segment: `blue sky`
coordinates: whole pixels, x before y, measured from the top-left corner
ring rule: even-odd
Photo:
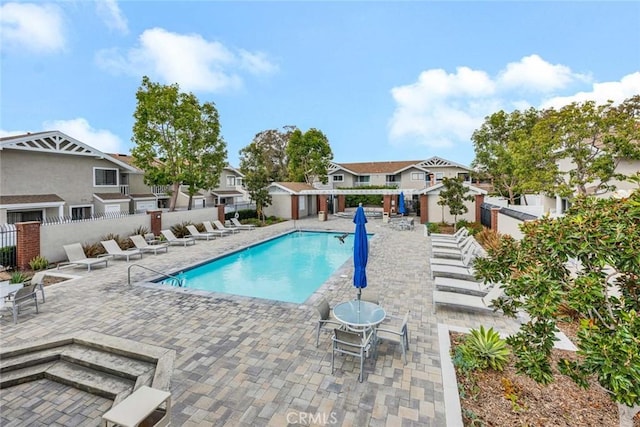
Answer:
[[[55,2],[3,2],[0,6],[1,65],[0,135],[58,129],[105,152],[129,153],[136,93],[144,74],[163,84],[179,83],[181,90],[194,92],[201,102],[214,101],[219,112],[223,139],[227,142],[229,163],[238,166],[238,152],[260,131],[294,125],[304,131],[316,127],[327,135],[337,162],[427,159],[434,155],[468,165],[474,158],[471,136],[487,116],[499,110],[558,107],[577,100],[620,101],[640,93],[640,2],[495,2],[432,2],[190,1],[86,1]]]

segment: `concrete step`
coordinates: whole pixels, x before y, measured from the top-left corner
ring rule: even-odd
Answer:
[[[46,370],[44,374],[45,378],[62,383],[87,392],[112,400],[119,396],[130,394],[133,390],[134,386],[134,381],[95,370],[79,365],[60,360],[56,362]]]
[[[76,344],[71,344],[64,346],[44,349],[18,355],[13,357],[3,358],[0,362],[0,373],[4,373],[25,368],[52,361],[62,360],[112,375],[135,381],[139,377],[147,377],[154,374],[155,364],[100,350]]]
[[[34,366],[29,366],[17,369],[4,373],[0,377],[0,390],[28,382],[45,378],[45,372],[57,362],[48,362],[46,363],[40,363]]]

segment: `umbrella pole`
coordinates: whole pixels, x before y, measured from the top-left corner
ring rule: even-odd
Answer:
[[[357,299],[360,300],[361,298],[361,288],[358,288]]]

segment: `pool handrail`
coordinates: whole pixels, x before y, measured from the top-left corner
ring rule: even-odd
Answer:
[[[131,264],[128,268],[128,285],[131,285],[131,270],[134,266],[142,268],[163,276],[169,278],[173,286],[183,287],[184,280],[172,275],[158,271],[154,269],[138,264]]]

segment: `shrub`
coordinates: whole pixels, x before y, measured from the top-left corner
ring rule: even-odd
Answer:
[[[148,228],[144,226],[137,226],[130,235],[140,235],[144,236],[150,232],[149,228]]]
[[[440,231],[440,225],[436,223],[427,223],[427,229],[429,234],[434,233],[439,233]]]
[[[31,260],[29,261],[29,265],[33,271],[43,270],[47,268],[49,264],[48,260],[42,256],[38,255]]]
[[[243,210],[239,210],[237,211],[238,215],[238,220],[241,221],[248,219],[258,218],[257,210],[253,209],[245,209]],[[225,220],[228,220],[235,216],[236,212],[229,212],[225,214]]]
[[[110,233],[105,235],[100,238],[101,241],[114,240],[115,240],[120,248],[125,250],[130,248],[133,247],[133,243],[131,241],[128,237],[122,237],[118,234],[112,233]]]
[[[170,227],[171,230],[177,238],[181,238],[190,235],[189,230],[185,227],[188,225],[195,225],[190,221],[186,221],[179,224],[176,224]]]
[[[103,247],[101,243],[97,242],[95,243],[84,243],[82,244],[83,250],[86,256],[90,258],[96,257],[99,255],[105,254],[106,252],[105,248]]]
[[[18,271],[13,273],[9,281],[10,284],[16,284],[23,283],[29,279],[28,276],[23,273]]]
[[[497,332],[492,328],[485,330],[484,326],[480,326],[480,329],[472,329],[461,345],[457,347],[456,351],[459,352],[459,359],[462,363],[463,369],[476,370],[483,370],[490,368],[495,370],[502,371],[508,362],[510,353],[505,340],[501,338]]]
[[[8,246],[6,247],[0,248],[0,266],[7,267],[15,267],[16,259],[16,246]]]
[[[471,235],[475,236],[477,234],[482,231],[484,227],[478,222],[470,222],[466,220],[462,219],[463,220],[459,220],[456,224],[456,230],[458,230],[463,227],[466,227]]]
[[[491,249],[497,249],[500,247],[502,235],[496,231],[485,227],[481,231],[475,234],[475,238],[481,246],[488,250]]]

